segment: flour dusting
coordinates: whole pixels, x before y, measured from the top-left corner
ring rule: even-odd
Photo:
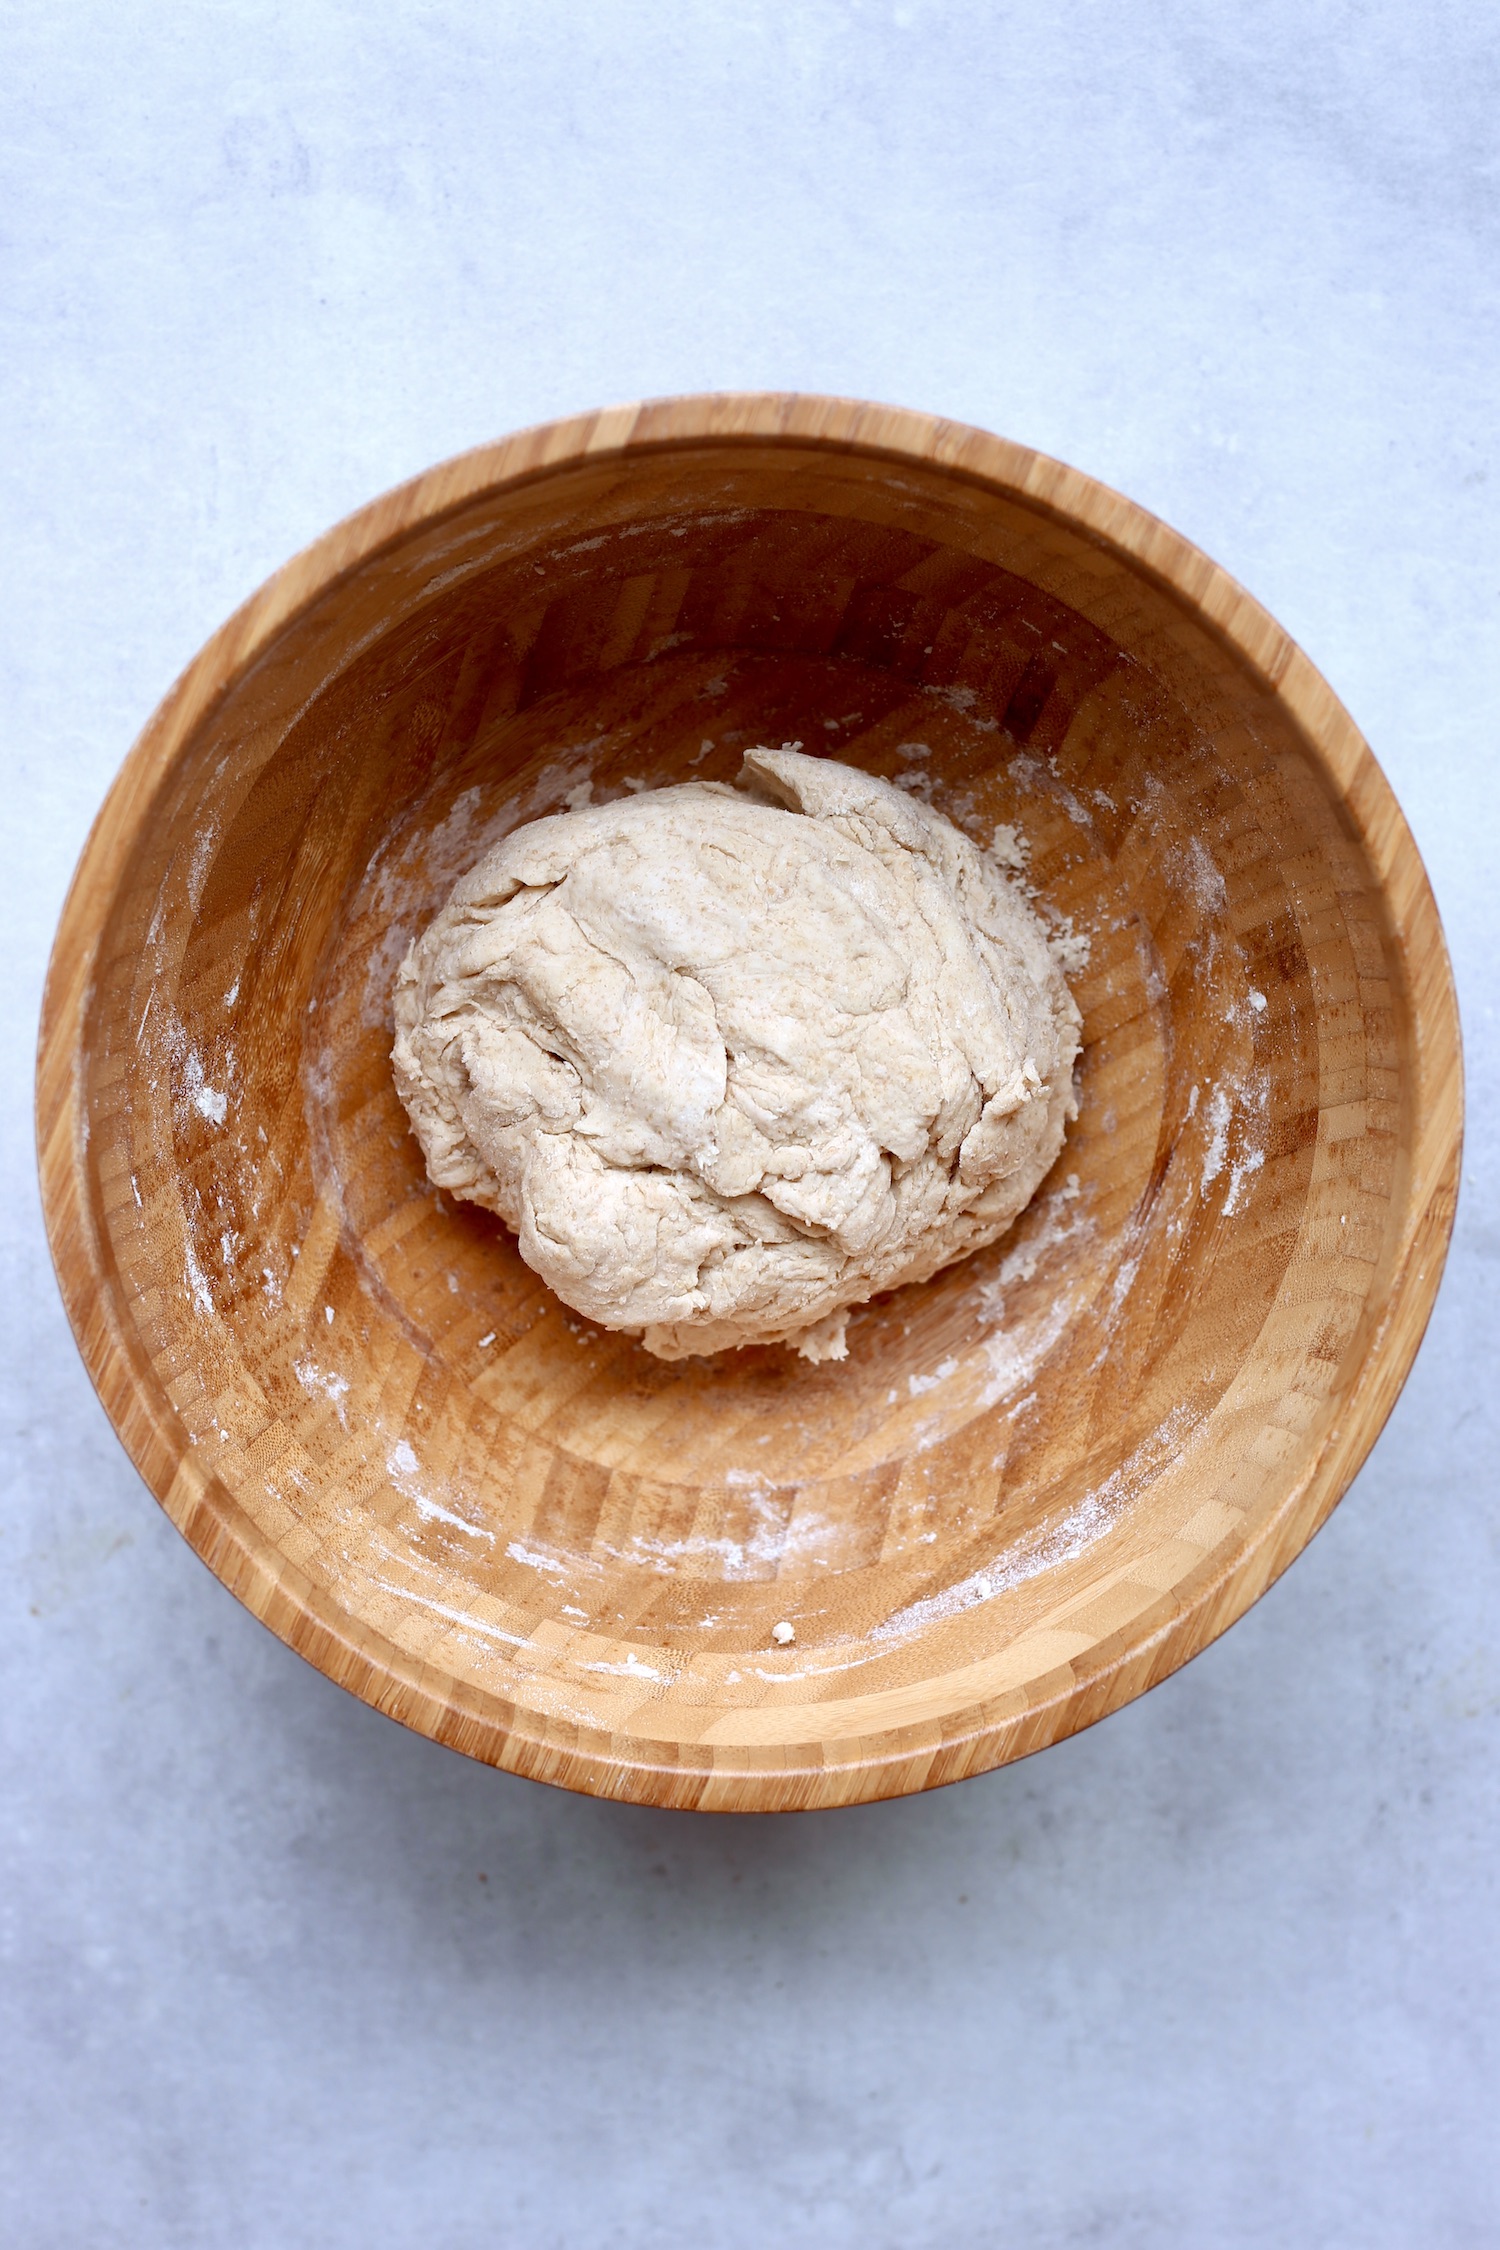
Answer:
[[[419,1481],[419,1463],[412,1445],[403,1437],[387,1456],[386,1469],[392,1483],[401,1494],[412,1502],[424,1520],[441,1522],[471,1538],[494,1544],[495,1533],[447,1509],[428,1495]]]
[[[1023,1537],[976,1571],[942,1591],[906,1606],[874,1629],[870,1638],[881,1642],[906,1640],[936,1624],[944,1623],[1082,1555],[1119,1522],[1130,1505],[1167,1469],[1176,1466],[1185,1456],[1205,1417],[1193,1408],[1179,1407],[1100,1485],[1084,1496],[1056,1523]]]

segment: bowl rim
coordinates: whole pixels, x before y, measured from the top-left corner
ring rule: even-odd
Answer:
[[[625,404],[535,425],[437,464],[357,509],[283,564],[206,641],[148,719],[95,816],[66,896],[48,967],[38,1034],[36,1132],[43,1213],[58,1284],[81,1357],[122,1444],[157,1499],[203,1561],[262,1622],[325,1674],[392,1718],[485,1762],[595,1795],[706,1810],[792,1810],[848,1804],[937,1786],[1018,1758],[1095,1722],[1189,1661],[1250,1607],[1311,1539],[1354,1478],[1390,1413],[1420,1345],[1440,1282],[1455,1213],[1463,1130],[1462,1041],[1451,965],[1429,876],[1389,783],[1348,712],[1303,651],[1242,586],[1180,534],[1109,486],[1049,456],[966,424],[897,407],[800,392],[714,392]],[[1010,1719],[961,1714],[943,1725],[941,1753],[867,1740],[775,1764],[643,1755],[644,1745],[611,1736],[563,1748],[536,1715],[471,1688],[399,1649],[301,1580],[226,1491],[183,1476],[182,1452],[92,1277],[98,1268],[84,1166],[83,1027],[97,934],[163,780],[186,740],[297,616],[377,554],[481,498],[587,464],[698,446],[779,443],[907,463],[985,488],[1082,534],[1144,575],[1233,653],[1279,701],[1343,807],[1379,883],[1417,1037],[1400,1232],[1365,1354],[1338,1420],[1286,1495],[1223,1565],[1205,1564],[1154,1630],[1126,1629],[1060,1669],[1054,1689]]]

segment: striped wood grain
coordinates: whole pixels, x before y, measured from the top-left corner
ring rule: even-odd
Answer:
[[[790,395],[664,401],[555,424],[450,462],[368,507],[289,564],[211,640],[150,722],[98,818],[63,914],[44,1005],[37,1110],[46,1219],[79,1347],[126,1447],[186,1538],[253,1612],[332,1677],[395,1717],[483,1760],[596,1793],[701,1809],[796,1809],[931,1787],[1022,1754],[1092,1721],[1170,1672],[1237,1617],[1304,1545],[1352,1477],[1401,1387],[1432,1304],[1452,1219],[1462,1113],[1458,1027],[1443,937],[1417,852],[1379,768],[1323,680],[1247,594],[1165,526],[1079,473],[976,431],[889,409]],[[919,789],[985,841],[1004,823],[1023,838],[1037,895],[1084,940],[1082,1112],[1040,1200],[996,1249],[855,1316],[848,1363],[815,1369],[772,1349],[668,1366],[567,1313],[536,1281],[497,1222],[430,1189],[389,1078],[389,989],[402,946],[487,841],[576,791],[732,774],[758,741],[799,740]]]

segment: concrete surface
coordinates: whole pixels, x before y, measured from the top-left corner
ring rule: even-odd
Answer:
[[[3,1952],[0,2235],[18,2250],[629,2250],[789,2247],[1439,2250],[1500,2240],[1497,2037],[1497,982],[1496,422],[1500,25],[1483,6],[970,1],[363,1],[11,0],[0,25],[4,990]],[[134,731],[187,656],[274,564],[348,508],[439,456],[530,420],[640,393],[759,384],[839,390],[954,413],[1070,458],[1164,514],[1246,581],[1310,650],[1372,736],[1426,852],[1459,966],[1471,1066],[1469,1176],[1449,1278],[1419,1367],[1375,1456],[1325,1533],[1258,1610],[1182,1676],[1080,1740],[934,1799],[786,1822],[712,1822],[604,1807],[472,1768],[347,1700],[255,1626],[177,1540],[118,1450],[80,1370],[53,1290],[31,1182],[29,1054],[50,931],[87,825]]]

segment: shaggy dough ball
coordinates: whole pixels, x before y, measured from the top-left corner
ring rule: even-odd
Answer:
[[[1000,1236],[1031,1197],[1062,1146],[1081,1022],[1037,915],[993,863],[943,817],[884,782],[830,760],[759,748],[746,756],[738,788],[700,781],[535,821],[510,835],[464,878],[404,961],[395,989],[395,1080],[437,1185],[492,1209],[517,1233],[522,1256],[570,1307],[670,1358],[754,1343],[791,1342],[809,1358],[844,1357],[845,1307],[932,1272]]]

